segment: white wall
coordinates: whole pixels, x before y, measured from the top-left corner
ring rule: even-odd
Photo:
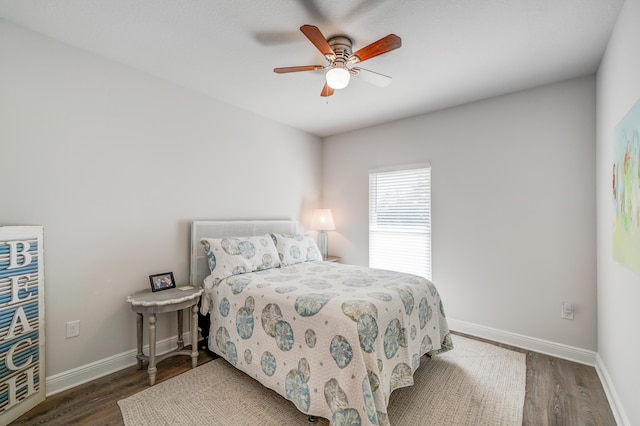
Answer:
[[[0,20],[0,167],[2,186],[0,201],[0,224],[43,224],[45,232],[46,344],[46,368],[49,376],[118,354],[135,348],[135,315],[125,301],[127,294],[149,287],[148,275],[172,270],[179,284],[188,282],[189,222],[196,219],[297,219],[306,224],[319,199],[321,140],[304,133],[213,100],[22,29]],[[159,340],[176,334],[175,321],[159,318]],[[65,322],[81,320],[81,336],[65,340]]]
[[[640,98],[640,57],[638,53],[638,42],[640,38],[640,1],[626,1],[598,72],[597,111],[597,233],[598,303],[598,352],[618,400],[622,424],[640,425],[640,407],[638,403],[640,392],[640,310],[638,306],[640,299],[640,277],[613,259],[612,254],[612,227],[614,220],[612,189],[612,175],[614,136],[614,129],[630,109]]]
[[[368,265],[368,170],[386,166],[427,162],[432,164],[433,279],[442,294],[448,318],[592,351],[596,349],[595,189],[595,80],[593,76],[572,80],[323,139],[323,205],[333,210],[337,230],[329,235],[331,254],[342,256],[346,263]],[[561,320],[560,309],[562,301],[573,302],[575,309],[575,321]]]

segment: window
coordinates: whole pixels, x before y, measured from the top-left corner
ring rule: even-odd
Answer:
[[[369,174],[369,263],[370,267],[410,273],[431,279],[431,228],[430,201],[431,197],[430,164],[398,169],[373,170]]]

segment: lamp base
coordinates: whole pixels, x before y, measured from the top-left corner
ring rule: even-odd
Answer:
[[[322,256],[322,261],[326,261],[328,257],[328,235],[326,231],[322,230],[318,232],[317,241],[318,239],[318,247]]]

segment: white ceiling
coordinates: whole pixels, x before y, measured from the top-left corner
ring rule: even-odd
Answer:
[[[624,0],[258,0],[0,0],[0,17],[69,44],[162,78],[244,109],[319,136],[326,136],[578,76],[588,75],[596,71]],[[321,71],[275,74],[272,68],[300,65],[324,64],[324,58],[298,29],[303,24],[317,25],[325,36],[344,33],[354,40],[354,51],[391,33],[402,37],[402,48],[364,62],[363,67],[393,77],[393,83],[384,89],[356,79],[329,99],[319,97],[325,78]]]

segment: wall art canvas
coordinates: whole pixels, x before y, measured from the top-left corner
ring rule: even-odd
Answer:
[[[0,226],[0,424],[7,425],[45,399],[44,288],[43,226]]]
[[[615,128],[614,141],[613,186],[613,196],[615,212],[615,220],[613,226],[613,256],[615,260],[636,273],[640,275],[640,98]]]

